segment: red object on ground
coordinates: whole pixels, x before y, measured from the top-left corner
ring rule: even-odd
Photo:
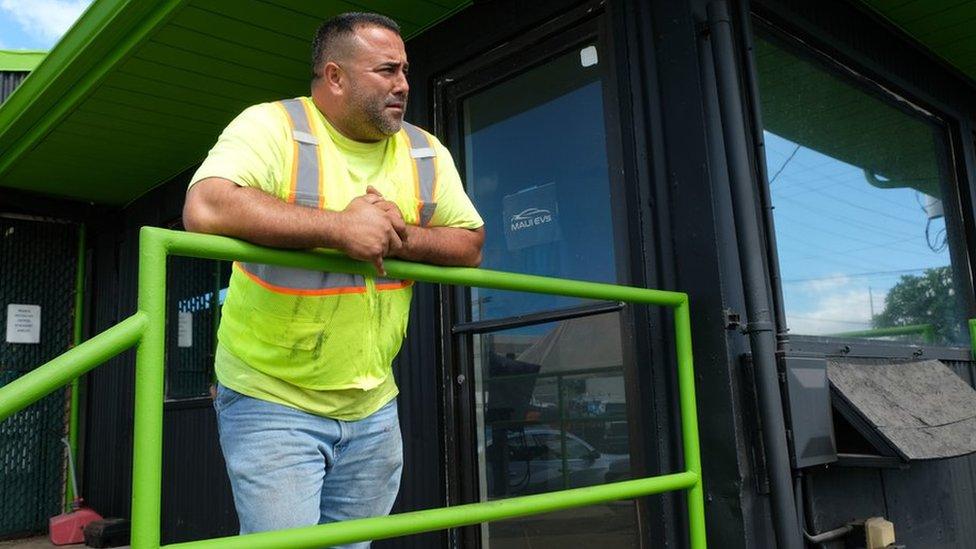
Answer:
[[[49,537],[52,544],[57,545],[77,544],[84,542],[84,527],[91,522],[104,519],[98,513],[88,507],[82,507],[80,501],[75,501],[73,511],[49,518]]]

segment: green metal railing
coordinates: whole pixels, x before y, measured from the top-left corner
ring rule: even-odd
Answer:
[[[83,335],[83,314],[86,259],[86,227],[83,223],[79,225],[75,289],[72,348],[81,344]],[[79,378],[75,378],[71,383],[68,435],[69,439],[68,450],[71,454],[71,459],[76,461],[78,454],[79,404],[79,393],[80,387]],[[74,493],[75,483],[65,476],[65,496],[64,507],[66,511],[71,510],[72,503],[78,495]]]
[[[677,473],[521,497],[314,526],[171,545],[166,547],[226,548],[235,547],[254,549],[280,547],[308,548],[395,537],[680,490],[687,490],[690,547],[697,549],[706,547],[701,471],[688,298],[684,293],[557,279],[477,269],[439,267],[394,260],[383,261],[389,276],[418,281],[664,306],[674,309],[680,416],[685,470]],[[123,351],[137,344],[132,499],[132,548],[139,549],[160,547],[160,532],[165,331],[166,259],[168,255],[253,262],[357,274],[375,274],[372,266],[329,251],[293,251],[265,248],[228,238],[144,227],[141,231],[138,282],[138,311],[122,322],[0,389],[0,421]]]
[[[935,343],[935,327],[931,324],[916,324],[903,326],[885,327],[836,333],[829,335],[835,337],[868,338],[886,337],[904,335],[921,335],[925,343]]]

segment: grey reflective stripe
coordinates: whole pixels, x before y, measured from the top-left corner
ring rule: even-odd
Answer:
[[[317,139],[314,135],[304,132],[297,130],[293,130],[293,138],[297,141],[314,145],[318,143]]]
[[[429,140],[422,130],[411,124],[404,122],[403,127],[409,139],[411,148],[411,157],[414,161],[419,181],[420,195],[418,199],[423,203],[420,209],[420,218],[417,223],[421,226],[428,225],[436,209],[436,204],[434,200],[435,174],[435,152]]]
[[[342,273],[333,273],[270,265],[240,262],[240,264],[246,271],[271,285],[287,289],[302,290],[324,290],[344,288],[365,288],[365,281],[362,276]]]
[[[282,100],[281,103],[291,118],[292,126],[297,132],[303,132],[308,135],[312,135],[311,124],[306,114],[302,100],[298,98]]]
[[[436,209],[436,203],[432,202],[424,202],[421,208],[420,213],[420,226],[427,226],[432,218]]]
[[[296,193],[295,202],[304,206],[318,208],[320,203],[319,188],[319,167],[320,157],[318,147],[318,142],[311,130],[311,122],[308,118],[307,113],[300,99],[290,99],[281,102],[289,116],[293,129],[293,138],[298,146],[298,155],[294,160],[297,164],[295,188]]]

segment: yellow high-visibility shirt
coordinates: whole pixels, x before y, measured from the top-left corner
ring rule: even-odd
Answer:
[[[346,364],[328,364],[325,382],[319,379],[324,369],[320,364],[312,368],[295,365],[294,378],[288,365],[249,364],[244,355],[256,342],[224,341],[229,337],[240,339],[241,329],[231,330],[222,319],[221,342],[217,349],[215,369],[220,382],[240,393],[337,419],[356,420],[367,416],[394,398],[398,392],[389,364],[374,368],[365,376],[351,371],[345,376]],[[378,143],[360,143],[342,136],[319,112],[309,98],[302,98],[315,134],[320,141],[324,208],[340,211],[355,197],[363,194],[370,184],[388,199],[397,202],[407,223],[418,224],[409,147],[404,131]],[[242,186],[254,187],[280,199],[287,198],[291,182],[294,150],[290,122],[279,104],[267,103],[250,107],[230,123],[191,180],[191,185],[207,177],[221,177]],[[436,153],[435,211],[429,225],[474,229],[484,224],[465,193],[449,152],[436,138],[428,137]],[[241,294],[261,292],[236,266],[225,308],[234,318],[230,326],[241,326]],[[385,363],[398,350],[402,335],[392,338],[387,335],[382,353]],[[342,349],[343,341],[333,342],[332,362],[343,362],[334,356]],[[286,297],[269,293],[267,298],[280,307]],[[265,353],[252,353],[252,357],[275,356]],[[404,309],[402,323],[405,332],[406,321]],[[279,330],[286,336],[289,330]]]

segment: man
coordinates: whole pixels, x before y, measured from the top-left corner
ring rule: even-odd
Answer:
[[[391,364],[405,336],[412,283],[385,278],[384,257],[447,265],[477,266],[480,262],[484,225],[465,193],[448,151],[431,135],[402,121],[408,94],[406,52],[395,21],[376,14],[349,13],[326,21],[314,40],[311,97],[252,106],[230,123],[192,179],[184,210],[184,225],[191,231],[227,235],[263,245],[286,248],[334,248],[375,265],[376,277],[327,273],[235,262],[221,321],[215,367],[219,383],[215,403],[222,446],[243,534],[389,513],[399,487],[402,453]]]

